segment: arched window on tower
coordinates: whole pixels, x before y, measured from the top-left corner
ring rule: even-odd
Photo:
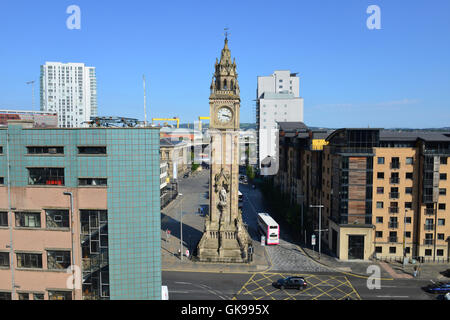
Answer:
[[[227,87],[227,81],[225,78],[224,83],[224,88],[223,86],[224,90],[225,90],[229,89]]]
[[[230,90],[234,90],[234,83],[232,79],[230,82]]]

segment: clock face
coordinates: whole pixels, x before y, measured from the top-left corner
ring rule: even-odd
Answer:
[[[220,123],[226,123],[231,121],[233,115],[231,110],[227,107],[222,107],[218,110],[217,117]]]

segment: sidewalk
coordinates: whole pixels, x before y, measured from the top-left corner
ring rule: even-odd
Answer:
[[[375,264],[381,268],[381,279],[414,279],[419,280],[450,281],[450,277],[444,275],[446,270],[450,268],[450,264],[446,263],[434,264],[429,263],[425,264],[409,264],[404,267],[400,262],[387,262],[371,260],[367,261],[363,261],[359,260],[355,261],[343,261],[326,253],[322,253],[319,260],[318,252],[306,247],[302,247],[303,252],[309,257],[318,263],[329,268],[334,271],[348,273],[356,276],[367,277],[373,273],[368,272],[368,267]],[[420,267],[418,277],[413,276],[414,266]]]
[[[254,246],[253,262],[244,264],[236,263],[237,264],[229,263],[210,263],[200,262],[187,258],[185,254],[183,256],[183,260],[181,260],[178,254],[180,247],[179,239],[171,236],[168,241],[162,240],[162,271],[175,271],[192,272],[233,273],[249,273],[262,272],[270,268],[270,262],[263,247],[259,246]]]

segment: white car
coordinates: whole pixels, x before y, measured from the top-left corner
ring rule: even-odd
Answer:
[[[449,292],[444,295],[444,300],[450,300],[450,292]]]

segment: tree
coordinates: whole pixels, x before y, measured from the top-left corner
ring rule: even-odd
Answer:
[[[250,180],[253,180],[255,177],[255,173],[252,166],[248,165],[246,168],[246,172],[247,176]]]

